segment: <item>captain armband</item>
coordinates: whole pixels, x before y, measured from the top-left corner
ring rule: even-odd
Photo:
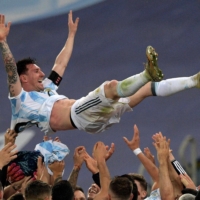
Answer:
[[[48,78],[49,79],[56,85],[59,86],[60,82],[61,82],[62,78],[57,72],[53,71],[52,71]]]
[[[177,160],[173,160],[171,163],[178,174],[188,174],[186,172],[181,165]]]

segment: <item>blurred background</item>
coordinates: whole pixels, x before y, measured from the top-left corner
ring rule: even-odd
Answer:
[[[80,17],[78,30],[76,35],[73,53],[58,92],[70,98],[78,99],[94,89],[106,80],[122,80],[143,70],[146,61],[145,50],[148,45],[152,45],[159,54],[159,66],[163,71],[166,79],[175,77],[190,76],[198,72],[200,68],[200,47],[199,43],[200,21],[200,1],[174,0],[161,1],[157,0],[82,0],[5,0],[0,2],[0,13],[5,14],[7,22],[13,21],[7,41],[16,60],[30,56],[36,58],[39,65],[48,77],[55,59],[65,42],[68,34],[67,22],[69,10],[73,9],[73,18]],[[171,140],[171,148],[177,160],[181,162],[196,182],[199,176],[199,157],[200,131],[199,90],[194,88],[166,98],[156,97],[150,97],[134,108],[133,112],[127,113],[122,117],[121,122],[101,134],[91,135],[79,130],[57,132],[52,138],[58,136],[69,148],[71,152],[66,158],[65,179],[69,176],[73,166],[73,152],[76,147],[82,145],[86,147],[87,151],[91,154],[93,146],[99,140],[108,145],[115,143],[115,152],[107,163],[110,170],[111,176],[132,172],[143,172],[138,159],[125,144],[122,138],[124,136],[131,140],[133,133],[133,125],[137,124],[140,131],[140,137],[141,149],[148,146],[156,157],[151,137],[155,133],[160,131]],[[3,145],[4,133],[10,125],[11,110],[8,95],[6,75],[2,59],[0,63],[2,70],[0,74],[0,83],[1,87],[0,94],[0,149]],[[37,144],[43,141],[43,133],[36,127],[19,134],[16,142],[19,150],[33,150]],[[78,183],[86,192],[92,181],[92,176],[84,164],[79,174]],[[151,182],[148,175],[144,172],[145,178]]]

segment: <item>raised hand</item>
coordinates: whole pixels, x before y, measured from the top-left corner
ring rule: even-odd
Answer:
[[[23,178],[18,181],[17,181],[13,183],[11,183],[11,186],[14,187],[12,188],[16,190],[16,191],[21,189],[23,183],[27,177],[25,175]],[[31,178],[31,177],[30,176],[30,178]]]
[[[3,41],[5,41],[7,36],[9,33],[10,28],[11,24],[11,22],[8,22],[7,26],[5,23],[5,16],[1,14],[0,15],[0,42]]]
[[[157,143],[159,146],[159,140],[163,139],[164,136],[163,136],[161,132],[157,133],[152,136],[152,138],[156,144]],[[169,160],[171,161],[175,160],[175,159],[172,153],[172,148],[171,150],[169,146]]]
[[[0,152],[0,169],[2,169],[2,167],[6,165],[12,160],[16,158],[17,158],[16,152],[17,153],[18,151],[17,150],[13,151],[16,147],[16,145],[13,145],[13,144],[9,142],[8,144],[4,146],[4,147]]]
[[[150,160],[151,160],[152,163],[155,164],[155,159],[154,155],[153,155],[148,147],[144,148],[144,153],[146,157]]]
[[[107,148],[103,142],[100,141],[98,142],[94,145],[93,151],[93,155],[94,159],[98,161],[99,160],[106,160],[107,155],[108,151],[107,153]]]
[[[114,143],[111,143],[111,147],[109,148],[108,144],[106,147],[107,152],[106,157],[106,159],[105,157],[106,161],[112,156],[115,150],[115,147]]]
[[[35,179],[37,180],[41,180],[42,179],[44,174],[45,166],[42,160],[42,158],[43,157],[39,156],[37,162],[37,171],[34,175]]]
[[[68,23],[69,31],[69,35],[72,34],[76,35],[75,34],[76,32],[78,27],[79,19],[80,18],[76,18],[75,22],[73,22],[73,20],[72,11],[70,11],[68,15]]]
[[[84,160],[86,164],[86,166],[90,172],[92,172],[94,174],[98,173],[99,171],[97,164],[97,161],[93,158],[86,152],[85,153]],[[108,145],[105,146],[107,152],[105,156],[105,157],[106,162],[113,154],[115,150],[115,146],[114,143],[111,143],[110,149]]]
[[[62,141],[58,138],[60,137],[55,137],[53,141],[58,142],[62,143],[60,142]]]
[[[44,143],[46,141],[52,140],[52,139],[52,138],[45,135],[43,138]],[[59,138],[60,137],[55,137],[53,140],[53,141],[60,142],[61,142]]]
[[[123,137],[124,140],[127,145],[131,150],[136,150],[134,149],[140,148],[140,142],[139,131],[136,125],[134,125],[133,130],[134,128],[134,133],[132,138],[133,139],[129,140],[125,137]]]
[[[97,161],[95,160],[86,152],[86,155],[85,153],[84,159],[86,166],[91,173],[95,174],[99,172],[99,170],[97,165]]]
[[[4,135],[4,143],[5,145],[9,143],[10,142],[13,144],[15,144],[16,137],[19,135],[13,130],[9,129],[7,129],[6,133]]]
[[[155,133],[152,137],[152,138],[156,144],[157,143],[159,146],[159,141],[163,139],[164,137],[160,131],[159,133]]]
[[[53,172],[54,177],[58,176],[62,176],[63,171],[65,167],[65,163],[62,159],[62,161],[56,161],[48,165],[49,169]]]
[[[22,180],[24,180],[21,186],[20,192],[23,194],[25,193],[26,186],[30,183],[34,181],[32,177],[31,176],[27,176]]]
[[[76,166],[80,168],[82,165],[84,161],[85,153],[86,153],[85,148],[84,146],[80,146],[76,148],[75,149],[73,158],[74,162],[74,166]]]
[[[169,158],[169,153],[170,147],[169,149],[170,144],[170,140],[168,140],[170,139],[166,140],[166,137],[163,136],[161,132],[160,132],[158,136],[153,144],[157,151],[157,155],[159,163],[162,163],[163,161],[166,162]]]
[[[188,188],[196,190],[196,186],[190,177],[186,174],[181,174],[179,175],[181,180],[181,181],[186,188]]]
[[[84,161],[84,156],[85,158],[86,151],[84,146],[80,146],[76,148],[75,149],[73,158],[74,162],[74,165],[71,173],[68,179],[68,180],[70,183],[73,189],[74,190],[77,184],[78,175],[82,165]]]

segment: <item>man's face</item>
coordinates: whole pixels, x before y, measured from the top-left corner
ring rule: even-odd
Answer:
[[[35,64],[28,64],[27,67],[28,71],[24,74],[21,75],[25,77],[25,80],[24,85],[25,83],[28,87],[28,90],[31,91],[42,91],[44,88],[42,82],[44,78],[45,74],[41,71],[40,67],[39,67]]]
[[[96,184],[92,184],[90,188],[89,186],[87,197],[88,200],[93,200],[95,196],[99,193],[100,189],[98,185]]]
[[[74,200],[86,200],[85,194],[81,191],[80,190],[76,190],[74,193]]]
[[[147,193],[141,186],[139,181],[136,180],[134,181],[137,186],[139,194],[138,193],[138,197],[137,200],[142,200],[146,197]]]

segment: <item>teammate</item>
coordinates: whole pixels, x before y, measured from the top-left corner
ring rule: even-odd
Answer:
[[[63,95],[58,95],[56,91],[59,85],[72,53],[75,35],[78,27],[79,18],[74,22],[72,18],[72,11],[70,11],[68,17],[68,25],[69,31],[67,40],[63,48],[57,57],[49,77],[44,79],[45,75],[33,59],[29,58],[24,59],[16,63],[7,43],[6,39],[9,33],[11,23],[5,24],[5,19],[4,15],[0,15],[0,47],[8,78],[9,94],[9,98],[11,103],[12,111],[11,129],[14,129],[16,133],[22,132],[26,128],[36,125],[46,134],[50,134],[60,130],[68,130],[77,129],[90,133],[98,133],[104,131],[113,124],[119,122],[122,114],[129,111],[146,97],[154,95],[159,95],[167,96],[187,88],[196,87],[199,83],[199,74],[189,77],[173,79],[169,79],[165,81],[161,81],[163,77],[162,71],[158,68],[157,63],[158,56],[153,47],[148,46],[146,50],[147,62],[144,71],[128,78],[122,81],[113,80],[104,82],[104,83],[85,97],[80,98],[79,100],[69,99]]]

